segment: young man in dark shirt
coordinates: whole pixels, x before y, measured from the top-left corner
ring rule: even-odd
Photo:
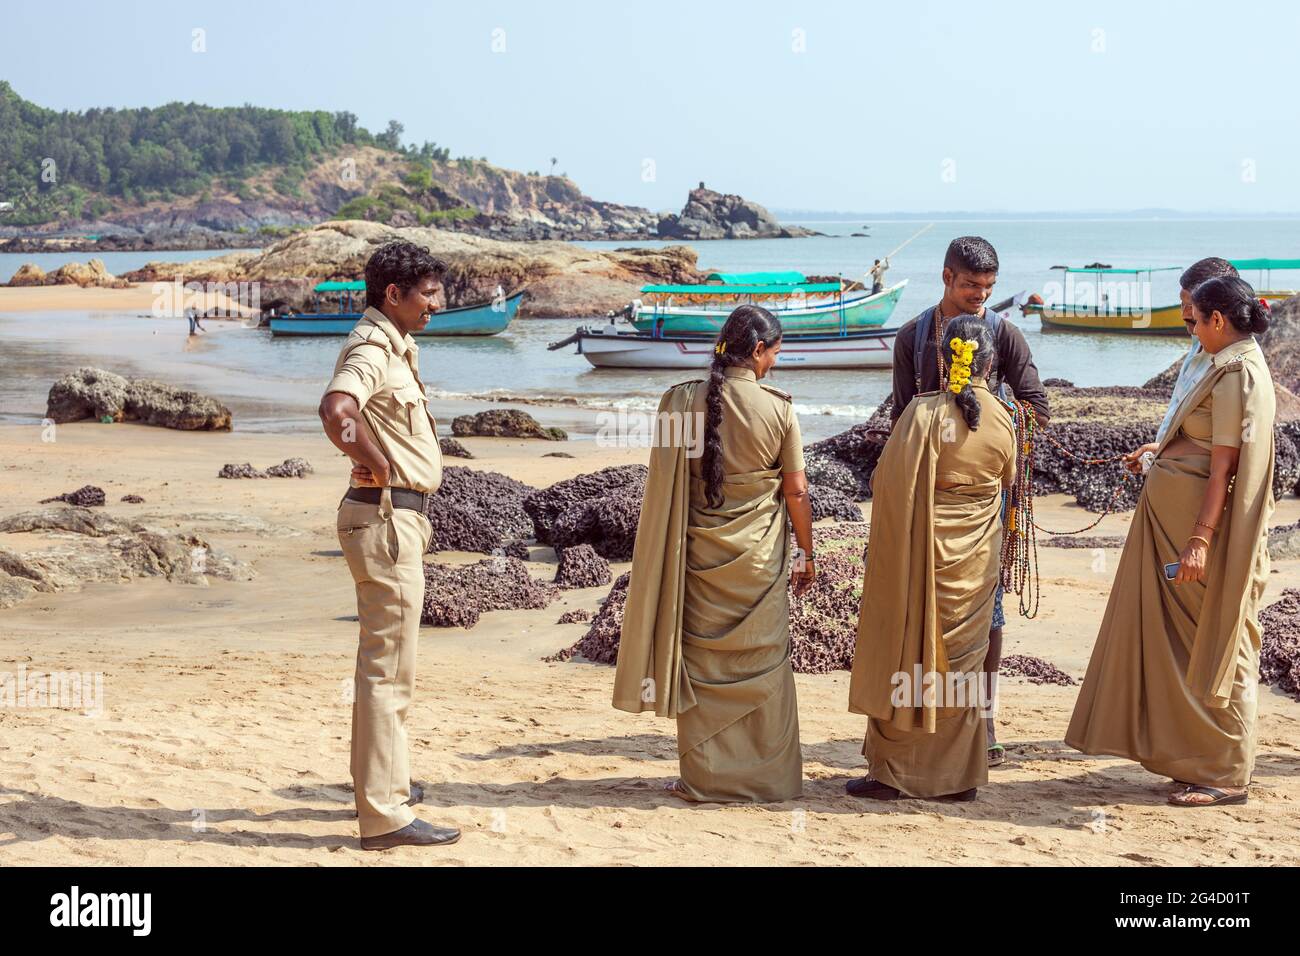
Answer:
[[[913,397],[922,392],[933,392],[946,387],[946,346],[939,352],[947,323],[961,314],[975,315],[990,323],[997,349],[989,376],[990,387],[1005,400],[1013,398],[1030,403],[1039,427],[1046,425],[1049,417],[1048,398],[1022,331],[983,307],[996,284],[999,263],[996,251],[986,239],[970,236],[953,239],[946,252],[942,274],[944,290],[940,303],[904,324],[896,335],[893,360],[892,422],[896,422]],[[1003,628],[1002,589],[999,584],[984,668],[992,687],[1000,666]],[[997,743],[993,717],[986,718],[990,766],[1003,762],[1005,750]]]

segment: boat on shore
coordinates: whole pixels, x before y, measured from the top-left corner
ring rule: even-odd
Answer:
[[[761,305],[778,318],[787,334],[829,334],[844,331],[852,332],[881,327],[889,320],[907,283],[906,279],[877,293],[840,279],[822,282],[809,281],[804,274],[795,271],[748,273],[711,273],[701,285],[648,284],[640,290],[643,298],[634,300],[625,312],[636,331],[654,334],[717,334],[730,313],[739,305],[747,303]]]
[[[712,363],[715,337],[704,335],[654,335],[643,332],[620,330],[612,323],[600,328],[581,326],[569,337],[547,346],[552,352],[572,344],[595,368],[688,369],[705,369]],[[784,334],[778,362],[779,369],[882,369],[891,367],[896,329],[869,329],[837,334]]]
[[[358,310],[364,299],[365,282],[355,281],[341,282],[331,281],[318,284],[314,289],[318,309],[323,297],[332,296],[337,304],[335,311],[316,311],[309,313],[271,316],[268,321],[273,337],[344,335],[350,333],[363,313]],[[504,331],[516,315],[524,293],[522,289],[508,297],[503,295],[485,303],[441,310],[433,314],[426,328],[412,334],[416,336],[492,336]]]
[[[1155,272],[1178,270],[1178,266],[1162,267],[1118,268],[1092,266],[1079,268],[1057,266],[1066,275],[1064,303],[1027,302],[1021,306],[1022,314],[1038,316],[1045,331],[1057,330],[1135,334],[1186,335],[1181,303],[1154,307],[1150,305],[1150,275]],[[1084,283],[1075,288],[1070,277],[1077,274],[1090,275],[1096,280],[1093,284]],[[1127,282],[1107,281],[1103,288],[1102,276],[1131,276]]]

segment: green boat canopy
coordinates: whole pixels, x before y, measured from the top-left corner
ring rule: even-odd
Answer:
[[[326,292],[335,292],[342,291],[361,292],[365,291],[365,281],[325,281],[318,284],[313,291],[317,293]]]
[[[645,294],[689,295],[764,295],[822,294],[840,292],[839,282],[828,283],[789,283],[757,285],[649,285],[642,287],[641,292]]]
[[[1254,259],[1235,259],[1229,260],[1233,266],[1239,270],[1266,270],[1278,269],[1283,270],[1300,269],[1300,259],[1252,258]]]
[[[1181,266],[1153,267],[1131,268],[1090,268],[1084,267],[1080,268],[1059,266],[1054,266],[1051,268],[1069,273],[1106,274],[1142,274],[1163,271],[1181,270]]]
[[[806,282],[806,275],[797,271],[772,271],[770,272],[754,272],[734,273],[714,272],[707,275],[705,281],[709,283],[719,283],[727,285],[764,285],[787,284],[801,284]]]

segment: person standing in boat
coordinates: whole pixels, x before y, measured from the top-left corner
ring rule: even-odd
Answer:
[[[452,844],[461,836],[455,828],[436,827],[417,818],[410,806],[422,800],[422,791],[411,782],[406,717],[412,699],[425,586],[423,559],[433,533],[424,506],[442,482],[442,458],[418,364],[418,348],[411,336],[428,325],[446,264],[411,242],[391,242],[377,249],[365,266],[367,308],[344,344],[318,410],[328,439],[353,461],[351,485],[339,505],[336,521],[338,538],[356,587],[359,634],[354,680],[351,751],[351,771],[363,850],[381,850],[403,845],[426,846]]]
[[[992,391],[1006,402],[1013,397],[1032,406],[1038,426],[1045,426],[1049,419],[1048,398],[1023,332],[984,306],[997,280],[999,261],[994,247],[982,237],[966,236],[951,240],[945,255],[942,273],[944,291],[940,303],[900,326],[894,344],[891,423],[897,423],[913,397],[922,392],[940,391],[948,386],[947,350],[941,349],[947,323],[959,315],[972,314],[987,322],[994,340],[993,359],[987,374]],[[1002,589],[1000,583],[996,593],[985,669],[994,687],[1000,665],[1005,618],[1002,606]],[[1005,749],[997,742],[994,716],[985,718],[990,766],[996,766],[1005,760]],[[1003,494],[1003,520],[1006,515],[1006,498]]]
[[[1266,527],[1273,510],[1275,389],[1265,358],[1254,336],[1269,329],[1268,308],[1240,277],[1220,276],[1197,286],[1192,295],[1194,331],[1212,366],[1176,408],[1139,497],[1098,635],[1064,742],[1081,753],[1113,755],[1137,761],[1149,772],[1172,778],[1168,803],[1183,807],[1246,803],[1256,754],[1256,721],[1261,643],[1258,608],[1270,574]]]
[[[890,266],[888,256],[883,261],[880,259],[876,259],[870,273],[873,281],[871,294],[874,295],[879,293],[885,289],[884,280],[885,274]]]
[[[1132,474],[1143,473],[1143,456],[1149,454],[1152,461],[1157,448],[1166,435],[1179,405],[1213,366],[1213,357],[1204,351],[1195,335],[1195,322],[1191,294],[1201,283],[1220,276],[1238,277],[1238,270],[1228,261],[1218,257],[1207,257],[1196,262],[1181,274],[1179,282],[1183,321],[1192,340],[1191,346],[1181,365],[1171,396],[1169,407],[1157,432],[1155,441],[1143,444],[1125,457],[1125,465]]]
[[[717,337],[708,381],[689,381],[668,389],[661,401],[635,545],[615,675],[613,707],[633,713],[648,711],[676,719],[680,776],[667,789],[681,799],[704,802],[781,802],[801,795],[803,782],[795,684],[790,656],[790,593],[802,594],[814,579],[811,518],[800,431],[789,395],[760,383],[776,362],[783,334],[779,321],[764,308],[745,303],[731,313]],[[797,548],[790,548],[791,524]]]

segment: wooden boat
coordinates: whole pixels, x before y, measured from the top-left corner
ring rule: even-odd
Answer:
[[[811,282],[800,272],[769,272],[761,273],[711,273],[703,285],[645,285],[640,292],[646,298],[634,300],[626,312],[637,331],[668,334],[716,334],[732,310],[742,303],[760,304],[778,317],[786,334],[829,334],[880,327],[889,320],[907,283],[906,279],[874,295],[867,289],[845,291],[845,281]]]
[[[274,316],[268,320],[273,336],[302,336],[347,335],[362,315],[353,308],[353,293],[363,293],[355,299],[358,306],[364,301],[364,282],[322,282],[314,288],[318,307],[323,296],[337,294],[338,308],[334,311],[319,311],[310,313]],[[520,290],[512,295],[485,303],[442,310],[434,313],[425,329],[413,334],[417,336],[490,336],[504,331],[517,313],[524,291]]]
[[[1181,267],[1166,267],[1122,268],[1087,267],[1083,268],[1055,267],[1067,274],[1065,303],[1042,303],[1028,302],[1021,306],[1022,314],[1039,316],[1044,330],[1064,330],[1080,332],[1187,335],[1180,303],[1155,307],[1149,305],[1150,273],[1175,270]],[[1129,303],[1112,301],[1107,292],[1102,289],[1101,279],[1102,275],[1122,275],[1135,277],[1133,281],[1141,286],[1141,294],[1132,297],[1143,301]],[[1082,295],[1074,296],[1070,276],[1077,274],[1093,275],[1096,280],[1095,286],[1084,284],[1078,291]],[[1146,275],[1145,284],[1135,278]],[[1131,297],[1121,295],[1121,300]]]
[[[1272,283],[1271,271],[1275,269],[1280,270],[1300,270],[1300,259],[1254,258],[1256,259],[1238,259],[1228,260],[1241,272],[1257,271],[1257,280],[1254,284],[1257,296],[1270,302],[1279,301],[1293,296],[1300,292],[1297,288],[1274,287]]]
[[[671,335],[655,336],[648,333],[620,330],[613,323],[602,328],[579,327],[575,333],[564,340],[547,345],[551,352],[575,343],[578,351],[596,368],[682,369],[705,369],[713,359],[714,337],[701,335]],[[840,334],[784,335],[778,361],[778,369],[844,369],[891,368],[895,330],[870,329]]]

